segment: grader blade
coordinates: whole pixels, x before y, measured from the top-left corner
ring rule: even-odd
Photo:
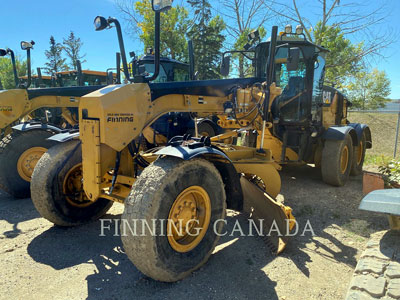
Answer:
[[[273,254],[278,254],[284,250],[288,241],[288,234],[295,224],[295,220],[291,212],[291,208],[287,207],[275,200],[259,187],[242,176],[240,180],[244,198],[244,202],[243,209],[246,214],[255,221],[260,233],[260,237],[265,241],[267,245],[271,250]]]

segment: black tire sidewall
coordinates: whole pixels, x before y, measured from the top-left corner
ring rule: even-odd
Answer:
[[[216,135],[215,130],[212,125],[211,125],[206,122],[202,122],[198,124],[198,132],[200,136],[201,132],[207,132],[209,137],[212,137]]]
[[[211,254],[220,237],[214,232],[214,224],[216,220],[225,218],[226,198],[223,183],[218,171],[211,163],[201,159],[186,161],[170,157],[164,157],[157,160],[144,170],[133,186],[132,191],[126,203],[124,212],[122,217],[123,221],[127,221],[130,226],[135,226],[132,221],[142,219],[151,224],[153,219],[158,220],[163,219],[163,225],[160,221],[156,222],[155,236],[146,231],[144,235],[133,234],[121,226],[122,240],[127,255],[140,271],[156,280],[171,282],[182,279],[205,263]],[[175,251],[169,243],[167,235],[167,221],[170,210],[177,196],[188,187],[196,185],[201,186],[209,194],[211,205],[211,214],[209,226],[204,236],[198,245],[190,251],[183,253]],[[221,234],[224,224],[221,220],[216,227],[216,232]]]
[[[343,140],[331,140],[325,141],[325,143],[322,155],[321,167],[322,177],[325,182],[332,185],[337,186],[343,186],[348,180],[353,161],[353,145],[351,136],[347,133]],[[343,150],[347,145],[348,149],[348,160],[346,172],[342,173],[340,168],[341,164],[341,157]]]
[[[82,162],[82,155],[81,146],[79,145],[76,149],[74,148],[72,155],[65,163],[61,168],[54,169],[55,173],[53,179],[51,187],[52,199],[54,199],[54,207],[65,219],[68,222],[79,224],[80,223],[86,223],[91,221],[109,205],[111,201],[103,198],[98,199],[97,201],[90,205],[86,207],[76,207],[70,204],[63,193],[63,184],[65,177],[70,170],[77,165]]]
[[[200,243],[191,251],[183,253],[176,252],[170,245],[166,236],[157,236],[156,239],[157,250],[159,254],[160,263],[162,263],[172,272],[177,274],[188,271],[197,265],[201,263],[204,258],[214,247],[214,241],[218,238],[213,229],[214,223],[224,215],[224,206],[220,199],[223,199],[222,190],[218,183],[206,169],[201,170],[191,170],[183,177],[179,178],[174,182],[167,185],[163,193],[164,197],[159,208],[157,215],[164,219],[168,219],[169,212],[177,196],[184,190],[190,186],[197,185],[205,189],[210,198],[211,206],[211,217],[209,226],[205,235]]]
[[[363,147],[362,159],[361,159],[360,163],[357,162],[358,154],[358,149],[359,145],[355,146],[353,145],[354,150],[353,151],[353,160],[352,167],[350,173],[351,176],[356,176],[361,174],[364,162],[366,150],[366,137],[364,132],[363,131],[360,142],[362,143]]]

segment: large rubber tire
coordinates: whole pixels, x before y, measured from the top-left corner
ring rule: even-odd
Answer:
[[[354,150],[352,167],[350,173],[351,176],[356,176],[361,174],[365,157],[366,147],[366,140],[365,133],[363,133],[360,141],[359,145],[355,146],[353,146]],[[359,150],[360,148],[361,146],[361,151]]]
[[[321,168],[322,178],[325,183],[335,186],[343,186],[347,182],[351,168],[352,164],[353,154],[353,148],[351,136],[347,134],[343,140],[326,140],[324,146],[322,153]],[[344,173],[341,169],[341,159],[342,155],[347,147],[347,164]]]
[[[84,207],[77,207],[72,205],[67,199],[63,192],[63,184],[65,177],[71,169],[82,162],[82,158],[80,141],[74,140],[67,142],[58,144],[48,150],[38,162],[33,174],[31,184],[31,194],[33,203],[41,216],[53,223],[60,226],[74,226],[88,223],[97,219],[104,215],[109,209],[112,206],[113,202],[109,200],[101,198],[88,206]]]
[[[18,171],[18,162],[22,154],[26,151],[34,147],[39,147],[47,149],[53,146],[56,142],[47,140],[47,138],[51,137],[54,133],[44,130],[32,130],[24,132],[15,131],[3,138],[0,142],[0,184],[2,189],[16,198],[30,198],[30,182],[23,178]]]
[[[182,279],[201,266],[208,260],[219,239],[213,228],[216,220],[225,219],[226,199],[223,182],[217,169],[208,161],[201,159],[197,159],[186,161],[170,157],[165,157],[157,160],[145,169],[133,186],[131,193],[126,202],[125,209],[122,217],[121,230],[122,241],[126,252],[129,258],[142,273],[156,280],[167,282],[174,282]],[[146,220],[150,225],[153,219],[168,220],[169,212],[175,200],[180,193],[191,186],[199,186],[205,189],[210,198],[211,206],[211,216],[209,225],[203,238],[195,248],[187,252],[179,252],[174,250],[170,244],[166,235],[158,234],[166,231],[167,226],[165,221],[163,228],[161,222],[156,223],[155,235],[147,234],[135,234],[123,227],[125,220],[132,229],[136,220]],[[220,233],[223,227],[223,222],[217,222],[216,231]]]

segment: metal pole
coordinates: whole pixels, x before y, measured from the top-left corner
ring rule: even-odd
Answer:
[[[396,158],[397,149],[398,139],[400,123],[400,100],[399,103],[399,107],[398,116],[396,132],[395,143],[393,158]]]
[[[195,137],[198,137],[199,136],[198,129],[198,125],[197,118],[198,117],[194,118],[195,132]]]

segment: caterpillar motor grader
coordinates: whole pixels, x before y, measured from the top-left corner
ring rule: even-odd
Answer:
[[[170,282],[182,279],[207,261],[217,243],[223,227],[226,208],[244,211],[250,217],[260,221],[260,230],[268,239],[268,243],[277,254],[283,250],[288,240],[288,231],[295,225],[291,209],[273,199],[280,191],[281,182],[278,171],[281,167],[273,160],[270,149],[263,146],[267,128],[271,126],[269,119],[271,103],[283,92],[273,84],[273,75],[277,35],[277,27],[273,27],[269,47],[259,47],[256,76],[248,78],[159,83],[152,82],[160,73],[160,13],[171,6],[172,1],[152,0],[155,13],[155,48],[154,72],[151,76],[126,74],[130,84],[108,86],[82,97],[79,104],[79,133],[67,132],[50,138],[60,142],[42,156],[35,168],[31,184],[31,194],[34,205],[43,217],[59,226],[72,226],[86,223],[99,218],[116,202],[124,203],[125,207],[121,225],[122,239],[126,253],[140,271],[157,280]],[[167,145],[140,152],[140,137],[144,129],[151,125],[168,112],[188,112],[207,115],[229,116],[234,113],[236,120],[247,123],[244,128],[224,133],[215,137],[194,137],[188,134],[171,138]],[[115,24],[118,34],[123,68],[128,69],[120,27],[114,18],[96,17],[95,22],[96,30],[102,30]],[[221,143],[228,139],[254,130],[262,133],[259,144],[242,139],[240,143]],[[249,100],[246,111],[238,108],[245,100]],[[138,222],[148,225],[135,227]]]
[[[352,123],[347,119],[347,109],[352,105],[345,95],[332,87],[324,85],[325,65],[326,55],[329,55],[327,50],[320,46],[314,45],[306,40],[301,26],[297,26],[296,31],[291,31],[293,26],[289,25],[278,35],[273,74],[274,87],[279,94],[274,101],[270,100],[269,107],[268,125],[264,133],[257,131],[247,132],[245,138],[260,145],[262,136],[264,147],[270,149],[273,158],[279,165],[312,163],[321,169],[322,177],[326,183],[336,186],[341,186],[345,184],[349,175],[359,175],[362,170],[366,149],[372,148],[371,131],[366,124]],[[229,51],[223,54],[223,75],[229,75],[229,68],[230,56],[224,56],[228,53],[237,53],[249,59],[256,76],[260,76],[260,70],[259,61],[270,46],[269,42],[252,45],[259,40],[257,31],[249,35],[250,42],[244,51]],[[231,114],[219,116],[218,125],[224,128],[239,128],[248,126],[248,120],[235,117],[235,109]],[[233,104],[240,111],[248,111],[251,100],[250,93],[242,95],[239,94]]]

